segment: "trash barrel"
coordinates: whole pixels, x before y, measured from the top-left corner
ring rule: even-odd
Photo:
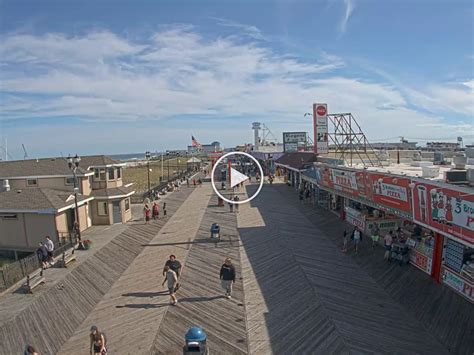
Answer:
[[[190,354],[208,354],[207,341],[207,335],[202,328],[198,327],[191,327],[185,335],[185,344],[183,348],[183,355]]]
[[[220,239],[220,228],[219,224],[215,223],[214,222],[211,226],[210,232],[211,234],[211,238],[213,238]]]

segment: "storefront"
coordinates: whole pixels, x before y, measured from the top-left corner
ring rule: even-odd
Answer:
[[[472,302],[474,302],[474,249],[463,244],[448,238],[446,238],[444,249],[443,263],[441,275],[443,283],[452,288]]]
[[[346,199],[345,212],[345,219],[353,225],[358,227],[364,234],[370,235],[375,229],[379,230],[380,235],[384,235],[390,231],[394,231],[402,225],[402,220],[394,215],[350,199]]]
[[[410,249],[410,263],[422,271],[430,275],[433,275],[434,268],[433,268],[435,256],[436,241],[438,237],[433,232],[414,223],[409,221],[405,221],[402,228],[402,232],[407,236],[407,244]],[[440,235],[439,238],[443,238]]]
[[[433,265],[434,271],[439,268],[437,279],[474,303],[474,258],[473,254],[474,236],[474,195],[471,190],[461,187],[453,187],[448,184],[436,182],[426,182],[420,179],[414,179],[412,184],[414,207],[413,214],[415,222],[433,231],[435,236],[434,241],[435,245],[433,253],[434,258]],[[432,276],[437,276],[435,271]],[[436,259],[438,253],[440,257]]]
[[[317,204],[339,215],[352,225],[356,226],[368,235],[377,228],[381,236],[393,230],[395,237],[410,247],[410,264],[429,275],[435,280],[452,288],[472,302],[474,291],[474,196],[472,188],[463,187],[419,178],[413,178],[368,170],[364,171],[319,163],[304,173],[302,179],[311,182]]]

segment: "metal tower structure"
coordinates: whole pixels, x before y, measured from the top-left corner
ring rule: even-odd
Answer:
[[[361,163],[365,166],[383,166],[376,151],[370,144],[367,138],[363,132],[355,117],[350,113],[339,113],[335,114],[327,114],[330,123],[328,131],[329,140],[335,145],[334,152],[335,158],[343,160],[350,166],[357,162]]]
[[[276,138],[269,128],[263,123],[262,126],[262,145],[265,145],[266,142],[277,142],[277,140]]]

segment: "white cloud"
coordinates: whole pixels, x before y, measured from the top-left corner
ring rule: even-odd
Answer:
[[[349,20],[354,10],[355,6],[353,0],[344,0],[345,10],[344,15],[341,20],[339,28],[341,34],[345,34]]]
[[[51,117],[71,117],[81,119],[89,124],[112,120],[125,122],[168,119],[183,116],[214,118],[219,125],[219,134],[231,136],[241,128],[227,128],[226,122],[246,121],[254,118],[264,121],[277,132],[295,128],[311,131],[310,121],[302,117],[315,101],[328,102],[331,112],[352,112],[358,117],[363,128],[371,138],[411,134],[417,136],[437,135],[444,130],[451,129],[455,132],[472,128],[472,122],[452,124],[445,122],[437,110],[424,111],[444,97],[443,111],[468,115],[472,113],[472,80],[460,85],[429,87],[426,92],[414,91],[407,95],[396,86],[359,78],[344,77],[337,71],[346,65],[341,58],[324,52],[312,61],[303,61],[295,56],[278,54],[263,42],[255,42],[246,37],[205,38],[192,27],[181,25],[165,28],[142,41],[122,37],[106,31],[94,32],[81,36],[67,36],[63,34],[48,34],[40,36],[17,34],[3,36],[0,52],[2,63],[0,68],[2,100],[0,104],[0,120],[18,120],[29,119],[42,122]],[[172,136],[160,129],[160,140],[172,142]],[[411,106],[413,102],[425,110],[421,111]]]
[[[239,30],[244,34],[254,39],[261,40],[266,40],[266,38],[262,33],[256,26],[243,24],[225,19],[220,18],[210,17],[215,20],[216,20],[218,25],[228,27],[235,28]]]
[[[443,85],[431,85],[425,88],[423,92],[412,89],[406,89],[407,92],[412,102],[430,112],[458,113],[459,114],[470,116],[472,122],[474,115],[474,80],[461,83],[446,83]]]

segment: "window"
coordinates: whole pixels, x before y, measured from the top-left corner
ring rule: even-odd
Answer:
[[[119,168],[117,170],[117,179],[120,179],[121,178],[121,174],[122,170],[123,169]]]
[[[74,177],[66,177],[66,179],[64,180],[66,180],[65,184],[68,185],[73,185],[75,181]]]
[[[113,168],[108,168],[108,179],[110,180],[114,180],[115,178],[115,169]]]
[[[36,178],[32,179],[27,179],[27,185],[30,186],[37,186],[38,182]]]
[[[106,179],[106,172],[104,168],[98,168],[94,169],[94,180],[97,181],[105,181]]]
[[[125,200],[125,211],[128,211],[130,208],[130,199],[128,198],[126,199]]]
[[[16,220],[17,218],[17,214],[0,214],[0,218],[1,218],[5,220]]]
[[[102,216],[107,215],[108,215],[108,203],[106,202],[98,202],[98,215]]]

